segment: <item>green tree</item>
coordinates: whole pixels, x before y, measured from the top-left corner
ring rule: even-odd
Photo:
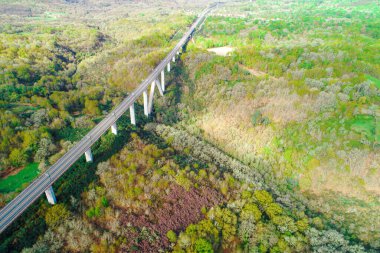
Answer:
[[[85,112],[91,115],[99,115],[101,114],[101,110],[100,112],[98,101],[86,99],[85,102]]]
[[[65,205],[61,204],[57,204],[48,209],[47,213],[46,211],[45,220],[46,222],[49,227],[55,227],[58,225],[70,216],[70,212],[66,209]]]
[[[23,165],[27,162],[27,155],[21,149],[15,148],[17,149],[13,149],[9,156],[9,161],[11,165],[11,166],[15,167],[19,167]]]
[[[265,213],[267,214],[270,219],[272,219],[276,216],[281,215],[283,212],[282,208],[276,203],[271,203],[271,205],[270,203],[266,209],[265,208]]]
[[[214,252],[212,247],[211,243],[206,240],[202,238],[198,239],[197,239],[195,243],[195,251],[198,253],[210,253]]]
[[[241,219],[244,220],[252,220],[252,219],[256,222],[260,220],[262,215],[261,211],[260,210],[256,205],[252,203],[249,203],[245,205],[244,206],[241,213]]]
[[[177,240],[177,236],[175,232],[171,230],[169,230],[166,235],[168,239],[171,243],[175,243]]]
[[[237,231],[236,226],[237,222],[237,218],[235,214],[229,209],[228,208],[224,208],[216,207],[209,210],[208,217],[214,221],[216,227],[221,231],[222,237],[222,246],[227,249],[230,245],[229,244],[233,241]]]
[[[271,194],[264,190],[259,190],[254,192],[254,196],[262,208],[265,209],[273,202],[273,198],[272,198]]]

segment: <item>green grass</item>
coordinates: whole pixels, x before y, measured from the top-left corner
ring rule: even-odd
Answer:
[[[71,141],[71,142],[78,141],[84,137],[91,129],[81,128],[80,129],[76,128],[67,127],[62,129],[53,131],[53,134],[56,138],[62,140],[60,139]]]
[[[380,80],[374,77],[367,75],[366,78],[367,76],[368,80],[372,81],[375,85],[376,87],[380,89]]]
[[[0,180],[0,193],[8,193],[13,192],[21,188],[24,183],[27,183],[31,181],[38,176],[39,172],[38,165],[38,163],[31,163],[15,175],[13,175],[9,176],[4,179]]]
[[[351,124],[351,128],[355,131],[360,133],[364,135],[371,141],[379,142],[380,140],[380,133],[376,131],[376,124],[375,117],[370,115],[357,115],[353,120]]]

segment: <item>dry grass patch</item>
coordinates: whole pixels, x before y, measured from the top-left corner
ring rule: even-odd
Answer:
[[[215,48],[207,49],[208,52],[212,52],[216,54],[217,55],[222,56],[226,57],[224,56],[229,56],[231,53],[235,51],[235,48],[227,46],[223,47],[219,47]]]

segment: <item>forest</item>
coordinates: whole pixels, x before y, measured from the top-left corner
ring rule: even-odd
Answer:
[[[94,162],[88,164],[83,157],[53,185],[58,201],[57,205],[48,205],[44,195],[0,236],[0,252],[375,252],[380,250],[380,19],[380,7],[376,1],[337,0],[273,1],[227,1],[211,12],[167,75],[167,89],[163,97],[155,97],[153,116],[146,118],[143,114],[142,99],[136,108],[138,126],[131,126],[128,114],[118,121],[118,135],[106,134],[93,146]],[[90,1],[65,1],[37,2],[0,0],[0,176],[0,207],[4,206],[56,161],[134,90],[175,45],[200,12],[214,1]]]

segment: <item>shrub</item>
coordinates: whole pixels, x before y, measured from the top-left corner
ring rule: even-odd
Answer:
[[[252,219],[256,222],[260,220],[262,215],[262,214],[259,208],[254,204],[249,203],[245,205],[244,206],[241,213],[241,219],[246,220],[252,220]]]
[[[273,218],[273,222],[277,227],[281,233],[293,233],[297,231],[297,227],[294,222],[294,221],[291,217],[287,216],[276,216]]]
[[[303,219],[297,221],[296,224],[297,227],[299,231],[303,232],[307,230],[309,227],[309,223],[307,218],[303,218]]]
[[[253,125],[254,126],[263,125],[265,126],[270,124],[270,121],[268,117],[262,115],[262,113],[258,110],[256,110],[251,117],[251,121]]]
[[[98,217],[101,215],[101,211],[99,207],[95,207],[88,209],[86,212],[86,214],[89,218]]]
[[[266,209],[265,211],[269,218],[272,219],[276,216],[281,215],[283,212],[282,207],[275,203],[271,203]]]
[[[254,192],[254,196],[262,208],[265,209],[273,202],[273,198],[272,198],[271,194],[264,190],[258,190]]]
[[[48,210],[45,216],[45,220],[48,226],[51,227],[55,227],[65,220],[70,216],[70,213],[63,204],[57,204],[48,209]]]
[[[13,149],[9,156],[9,160],[10,164],[14,167],[19,167],[23,165],[27,162],[27,157],[26,153],[21,150],[22,149],[17,149]]]
[[[198,253],[209,253],[213,252],[213,249],[211,243],[204,239],[200,238],[201,239],[196,240],[195,245],[195,251]]]
[[[171,243],[175,243],[177,240],[177,236],[175,232],[171,230],[169,230],[166,235],[168,239]]]
[[[108,207],[109,205],[109,203],[106,197],[103,196],[101,199],[101,203],[103,207]]]

